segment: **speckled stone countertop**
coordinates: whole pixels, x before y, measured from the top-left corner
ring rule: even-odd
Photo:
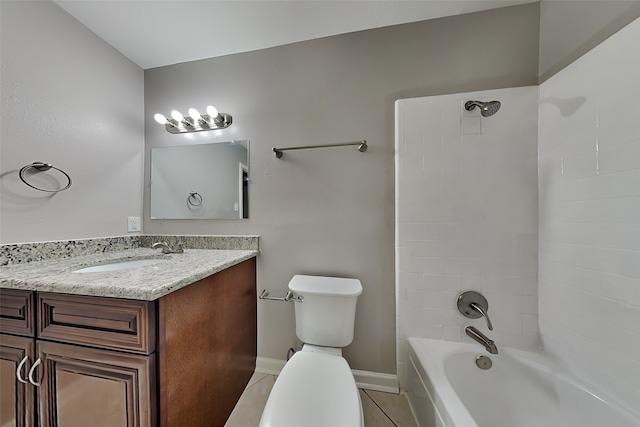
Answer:
[[[258,255],[258,250],[185,249],[184,253],[163,255],[160,251],[148,248],[137,248],[126,250],[92,254],[59,259],[50,259],[0,267],[0,288],[18,289],[106,297],[111,297],[152,301],[206,277]],[[157,258],[163,261],[152,265],[105,272],[83,273],[73,273],[78,269],[117,262]]]

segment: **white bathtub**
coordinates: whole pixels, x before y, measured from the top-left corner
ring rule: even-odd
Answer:
[[[611,402],[605,401],[589,390],[576,379],[554,369],[554,365],[541,354],[502,348],[497,355],[488,354],[480,345],[466,344],[419,338],[409,338],[407,373],[408,397],[421,427],[640,427],[640,420]],[[490,357],[494,366],[488,370],[482,370],[475,365],[476,357],[481,354]]]

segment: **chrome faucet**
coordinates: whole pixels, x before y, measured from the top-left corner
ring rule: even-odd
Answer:
[[[158,248],[162,248],[162,253],[165,254],[178,253],[182,253],[184,252],[183,247],[183,243],[178,243],[178,248],[176,249],[171,248],[166,242],[157,242],[152,245],[153,250],[154,249]]]
[[[495,342],[487,337],[481,332],[473,326],[465,326],[465,333],[470,337],[484,346],[487,351],[492,354],[498,354],[498,350],[495,344]]]

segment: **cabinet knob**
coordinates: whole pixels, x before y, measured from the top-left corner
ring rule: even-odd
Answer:
[[[22,378],[21,373],[22,368],[27,361],[28,360],[28,356],[27,354],[18,365],[16,371],[16,377],[20,383],[28,384],[26,380]]]
[[[29,371],[28,375],[28,379],[31,384],[38,387],[40,386],[40,383],[35,381],[33,377],[35,370],[40,363],[41,365],[41,360],[39,357],[34,363]]]

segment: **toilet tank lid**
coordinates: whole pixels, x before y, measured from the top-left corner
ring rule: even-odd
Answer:
[[[359,296],[362,292],[362,287],[361,282],[357,279],[344,278],[320,276],[302,275],[295,275],[289,283],[289,289],[294,292],[302,294],[322,295],[333,296]]]

